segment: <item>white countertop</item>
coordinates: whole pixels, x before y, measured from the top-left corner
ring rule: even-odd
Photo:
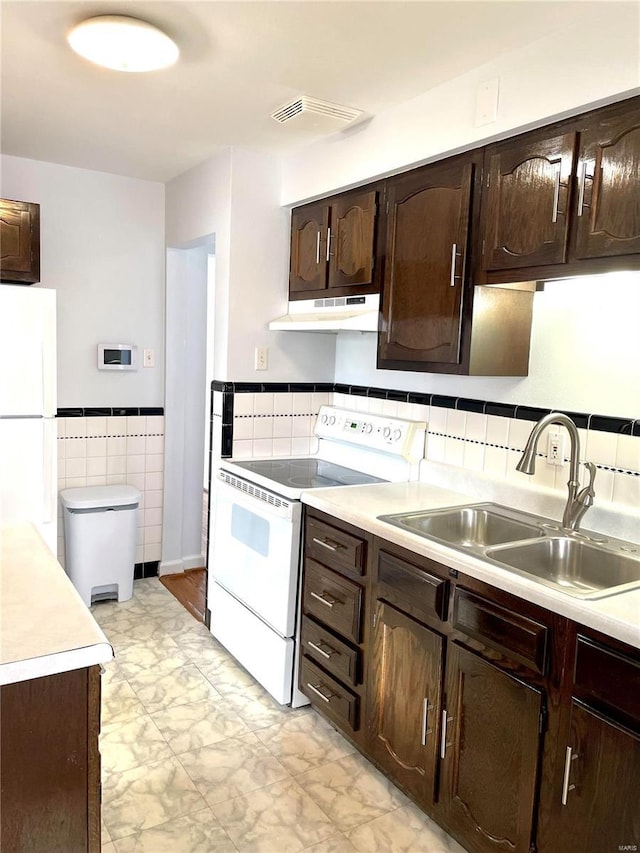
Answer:
[[[435,560],[467,575],[532,602],[635,647],[640,649],[640,589],[596,600],[581,600],[542,585],[525,577],[494,565],[468,553],[464,553],[403,530],[378,519],[379,515],[431,509],[480,502],[480,498],[421,482],[382,484],[313,490],[302,494],[302,502],[416,553]]]
[[[113,658],[113,650],[104,634],[79,596],[69,578],[32,525],[24,524],[0,528],[0,686],[104,663]]]

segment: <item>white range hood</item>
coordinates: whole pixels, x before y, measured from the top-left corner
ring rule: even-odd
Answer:
[[[379,294],[371,294],[364,296],[356,296],[290,301],[288,314],[269,322],[269,330],[314,331],[336,333],[341,330],[378,332]]]

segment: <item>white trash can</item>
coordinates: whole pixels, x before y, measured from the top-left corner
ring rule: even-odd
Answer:
[[[71,488],[60,491],[60,498],[63,506],[66,572],[87,606],[91,605],[93,598],[117,598],[118,602],[132,598],[137,532],[137,516],[141,493],[134,487],[126,485],[108,485],[82,488]]]

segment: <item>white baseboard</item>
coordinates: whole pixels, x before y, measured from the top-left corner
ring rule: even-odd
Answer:
[[[194,556],[185,557],[180,560],[163,562],[159,563],[158,576],[183,573],[191,569],[204,567],[205,561],[203,555],[192,555]]]

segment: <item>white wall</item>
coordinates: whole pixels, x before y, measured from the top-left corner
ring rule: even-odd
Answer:
[[[1,160],[0,193],[2,197],[40,203],[41,207],[41,286],[57,290],[58,384],[58,407],[155,406],[163,405],[164,319],[164,185],[157,183],[4,155]],[[96,345],[101,342],[138,344],[141,359],[143,348],[154,348],[156,367],[130,372],[97,371]]]
[[[588,277],[546,283],[544,291],[534,294],[534,303],[529,376],[522,378],[494,377],[466,377],[376,369],[376,334],[339,333],[335,382],[421,392],[633,418],[640,417],[640,336],[637,331],[640,314],[640,273],[619,273],[598,277]]]
[[[640,5],[636,3],[590,2],[584,4],[584,13],[566,29],[560,29],[525,48],[499,56],[494,61],[446,83],[404,104],[373,117],[369,122],[330,136],[285,158],[283,162],[282,203],[292,204],[418,164],[464,148],[469,148],[486,139],[509,135],[513,130],[544,123],[551,117],[580,112],[580,108],[610,100],[621,93],[632,93],[640,84]],[[474,126],[476,94],[479,84],[496,77],[500,80],[498,117],[495,122],[479,127]],[[545,14],[545,4],[540,4],[541,14]]]

